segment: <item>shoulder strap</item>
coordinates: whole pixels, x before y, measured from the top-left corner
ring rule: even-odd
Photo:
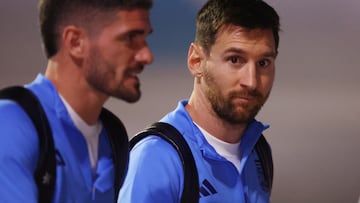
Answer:
[[[263,135],[261,135],[255,146],[255,148],[260,160],[264,174],[265,180],[265,182],[263,186],[268,189],[271,194],[272,185],[273,181],[273,164],[272,155],[271,151],[270,146]]]
[[[176,128],[169,124],[162,122],[156,122],[146,129],[133,137],[130,141],[130,150],[135,146],[135,144],[145,137],[150,135],[154,135],[158,136],[162,138],[172,145],[177,151],[181,160],[183,166],[184,176],[184,186],[181,199],[181,203],[197,203],[199,200],[199,183],[197,170],[195,162],[190,149],[187,143],[183,137]]]
[[[110,144],[112,149],[112,153],[115,172],[114,189],[114,202],[116,203],[119,191],[123,183],[126,173],[128,162],[129,149],[127,132],[123,124],[115,115],[105,108],[103,108],[100,116],[110,141]]]
[[[50,127],[45,113],[40,103],[35,95],[29,90],[23,87],[19,86],[15,86],[11,87],[5,88],[0,91],[0,99],[8,99],[12,100],[16,102],[21,106],[31,119],[38,133],[39,141],[39,158],[34,175],[34,176],[38,190],[39,202],[51,202],[54,193],[56,177],[56,165],[55,150],[53,141],[52,132]]]

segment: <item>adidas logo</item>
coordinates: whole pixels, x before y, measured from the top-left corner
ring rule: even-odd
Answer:
[[[206,179],[205,178],[202,182],[202,183],[199,190],[200,192],[200,197],[204,197],[216,194],[217,192],[216,190],[210,182]]]

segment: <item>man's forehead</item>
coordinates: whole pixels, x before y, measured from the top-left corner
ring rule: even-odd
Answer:
[[[275,47],[275,42],[272,30],[271,29],[267,29],[259,28],[251,29],[239,26],[233,25],[227,25],[229,26],[224,26],[220,28],[216,36],[215,44],[219,42],[223,44],[223,41],[250,41],[254,40],[257,41],[261,39],[268,42],[266,43],[270,43],[269,45],[273,44]]]

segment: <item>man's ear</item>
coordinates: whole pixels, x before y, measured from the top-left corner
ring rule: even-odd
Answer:
[[[201,77],[202,75],[203,70],[202,69],[202,65],[200,65],[204,62],[205,56],[205,55],[202,48],[194,43],[191,43],[190,47],[189,48],[187,60],[189,70],[194,77]]]
[[[86,37],[84,30],[75,26],[66,26],[63,32],[62,38],[64,46],[68,51],[68,52],[72,57],[79,58],[83,58],[86,50],[85,51],[86,45],[86,40],[85,35]]]

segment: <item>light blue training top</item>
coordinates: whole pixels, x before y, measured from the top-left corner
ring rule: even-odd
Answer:
[[[103,128],[99,138],[98,164],[97,169],[97,176],[93,181],[91,167],[88,152],[87,144],[83,136],[73,123],[53,84],[46,78],[40,74],[32,83],[26,86],[38,96],[45,111],[52,129],[57,156],[57,167],[56,188],[53,203],[84,203],[97,202],[102,203],[109,202],[113,202],[114,196],[114,169],[111,157],[111,148],[106,134]],[[9,100],[0,100],[0,127],[1,131],[0,154],[0,202],[23,203],[37,203],[37,190],[33,175],[39,155],[39,148],[37,132],[30,119],[25,113],[19,105]]]
[[[259,165],[259,159],[254,149],[255,144],[262,133],[268,126],[254,120],[249,125],[241,141],[240,147],[241,155],[241,161],[240,172],[233,164],[217,153],[213,147],[209,145],[199,129],[193,122],[185,108],[188,101],[184,100],[179,102],[178,106],[175,110],[160,120],[169,123],[178,129],[185,138],[191,149],[197,166],[199,177],[200,199],[199,203],[268,203],[270,194],[268,190],[260,184],[265,180],[261,167]],[[161,202],[172,203],[180,202],[183,186],[183,169],[179,156],[173,147],[164,140],[156,136],[150,136],[140,141],[131,151],[129,165],[128,173],[118,198],[118,203],[157,203]]]

